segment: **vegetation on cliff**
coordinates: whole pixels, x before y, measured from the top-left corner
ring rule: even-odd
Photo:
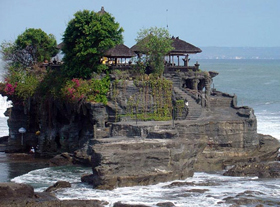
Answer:
[[[114,95],[118,95],[115,85],[121,80],[124,84],[126,79],[131,79],[132,77],[125,77],[112,82],[108,75],[107,66],[101,63],[101,60],[105,51],[123,42],[123,38],[122,34],[123,30],[115,20],[113,16],[103,10],[99,12],[89,11],[88,10],[80,11],[74,14],[74,18],[70,20],[63,36],[62,51],[64,55],[63,64],[57,68],[50,64],[54,60],[53,58],[58,52],[55,39],[52,34],[48,35],[40,29],[27,29],[23,34],[19,35],[14,43],[3,43],[1,52],[3,53],[4,59],[8,62],[5,82],[0,84],[0,93],[12,100],[14,104],[26,105],[30,105],[31,100],[36,100],[37,104],[42,105],[38,108],[49,108],[52,102],[54,104],[61,102],[72,105],[72,107],[78,109],[83,104],[87,102],[96,102],[106,104],[111,84]],[[163,73],[164,69],[164,56],[172,49],[171,44],[172,41],[167,30],[163,28],[152,27],[148,29],[143,29],[138,33],[137,44],[141,53],[137,62],[135,69],[137,77],[133,76],[135,86],[139,88],[139,92],[129,100],[127,113],[134,117],[136,113],[141,120],[166,120],[171,118],[171,109],[172,83],[160,77]],[[145,76],[146,68],[150,69],[151,76]],[[152,106],[149,106],[150,102],[149,97],[153,100]],[[123,77],[125,72],[124,72],[119,71]]]
[[[51,65],[44,64],[44,62],[48,63],[58,52],[56,40],[52,34],[48,35],[40,29],[27,29],[23,34],[19,35],[14,43],[3,42],[0,49],[7,64],[7,71],[5,75],[5,82],[0,84],[0,90],[2,95],[6,96],[15,103],[23,103],[32,97],[37,97],[36,101],[63,98],[66,102],[75,103],[83,101],[90,101],[107,103],[107,93],[109,89],[109,81],[108,77],[98,78],[92,72],[101,72],[108,67],[101,64],[100,60],[104,51],[123,41],[122,34],[123,30],[110,14],[103,12],[96,13],[92,11],[83,10],[76,13],[74,18],[69,22],[65,32],[63,40],[64,64],[60,66],[62,70],[56,69],[51,69]]]

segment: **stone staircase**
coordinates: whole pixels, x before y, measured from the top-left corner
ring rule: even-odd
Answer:
[[[185,91],[182,90],[177,87],[174,87],[174,92],[180,96],[184,99],[188,100],[188,104],[189,112],[186,118],[186,120],[195,120],[199,118],[201,114],[203,109],[200,104],[198,104],[194,98]]]

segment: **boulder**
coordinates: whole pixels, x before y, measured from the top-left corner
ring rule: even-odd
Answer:
[[[0,183],[0,207],[48,207],[52,206],[69,207],[104,207],[108,205],[108,202],[104,201],[94,200],[59,200],[52,194],[50,192],[56,189],[66,187],[70,187],[70,183],[65,182],[61,181],[55,184],[55,185],[50,187],[50,190],[46,190],[47,192],[38,193],[34,193],[34,188],[29,185],[25,184],[11,183]]]
[[[175,205],[171,202],[163,202],[161,203],[157,203],[156,206],[163,207],[175,207]]]
[[[49,166],[62,166],[73,165],[73,164],[72,160],[73,162],[72,156],[68,153],[67,152],[57,155],[51,159],[49,161]]]
[[[57,181],[55,184],[49,187],[44,191],[46,192],[50,192],[63,188],[70,188],[71,186],[71,184],[69,182],[65,181]]]
[[[34,196],[34,188],[26,184],[10,183],[0,183],[0,200],[5,199],[22,198],[33,198]]]
[[[150,207],[150,206],[139,204],[124,204],[120,202],[116,202],[118,203],[114,203],[113,207]]]
[[[88,183],[89,184],[93,184],[94,180],[92,179],[94,179],[94,175],[92,174],[85,174],[81,176],[81,182]]]

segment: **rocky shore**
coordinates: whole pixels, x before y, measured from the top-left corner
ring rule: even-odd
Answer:
[[[257,120],[252,108],[245,106],[237,106],[237,97],[211,89],[212,78],[218,73],[201,71],[169,71],[165,76],[166,80],[161,84],[154,85],[146,80],[119,79],[115,76],[111,76],[111,87],[106,104],[88,102],[80,106],[52,101],[43,106],[36,102],[36,99],[31,99],[28,107],[21,105],[15,105],[7,111],[9,130],[10,136],[2,142],[0,147],[6,146],[5,151],[10,153],[21,152],[28,152],[31,147],[36,147],[36,155],[42,157],[53,158],[46,162],[51,166],[79,164],[92,166],[92,174],[85,175],[81,178],[82,182],[90,183],[94,189],[110,190],[120,187],[156,184],[162,182],[185,179],[193,176],[195,172],[210,172],[230,169],[224,175],[239,176],[256,176],[266,178],[274,178],[279,177],[279,165],[277,161],[278,151],[280,147],[279,141],[270,136],[257,133]],[[68,184],[59,182],[43,193],[35,193],[32,187],[24,185],[10,184],[1,184],[3,191],[19,191],[23,188],[30,189],[21,197],[16,194],[1,200],[3,205],[30,206],[106,206],[107,201],[92,200],[88,201],[66,200],[59,200],[52,195],[52,191],[63,186],[70,187]],[[242,202],[236,198],[227,198],[223,201],[237,206],[239,201],[243,204],[254,203],[262,205],[259,201],[249,199],[244,197],[247,192],[239,196],[243,198]],[[27,128],[23,142],[18,130],[22,125]],[[205,189],[190,189],[187,193],[206,193]],[[116,202],[114,207],[129,206],[144,206],[127,204]],[[157,206],[176,206],[172,203],[163,203],[157,203]],[[174,183],[171,185],[190,185],[187,183]],[[156,120],[165,115],[164,119]],[[36,121],[30,117],[37,117]],[[159,115],[158,111],[165,112]],[[154,115],[146,119],[150,114]]]

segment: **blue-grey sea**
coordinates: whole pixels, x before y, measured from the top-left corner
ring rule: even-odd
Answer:
[[[0,182],[4,182],[9,181],[21,183],[27,183],[33,185],[36,191],[42,191],[59,180],[65,180],[72,183],[72,188],[60,190],[56,192],[56,196],[61,199],[95,199],[109,201],[108,207],[119,201],[132,204],[143,204],[154,206],[160,202],[171,202],[180,207],[187,207],[231,206],[231,204],[224,202],[226,198],[233,197],[237,198],[243,197],[251,199],[258,199],[262,200],[280,202],[280,179],[260,179],[256,177],[229,177],[220,175],[222,172],[210,173],[195,173],[194,177],[186,179],[185,181],[197,183],[199,185],[193,186],[188,185],[179,187],[165,188],[170,182],[147,186],[130,187],[118,188],[112,191],[94,190],[91,186],[80,183],[80,175],[91,172],[91,168],[75,167],[62,167],[44,168],[27,171],[27,167],[18,168],[6,161],[1,164],[1,161],[6,159],[4,153],[0,153]],[[246,105],[253,108],[258,121],[258,132],[271,135],[280,140],[280,60],[199,60],[201,70],[214,71],[219,72],[218,76],[214,78],[214,82],[212,86],[218,90],[231,94],[236,94],[238,97],[238,106]],[[8,135],[7,120],[2,114],[9,104],[4,99],[0,99],[0,136]],[[193,189],[202,189],[203,193],[196,191],[189,191]],[[207,185],[207,183],[215,183],[218,185]]]

